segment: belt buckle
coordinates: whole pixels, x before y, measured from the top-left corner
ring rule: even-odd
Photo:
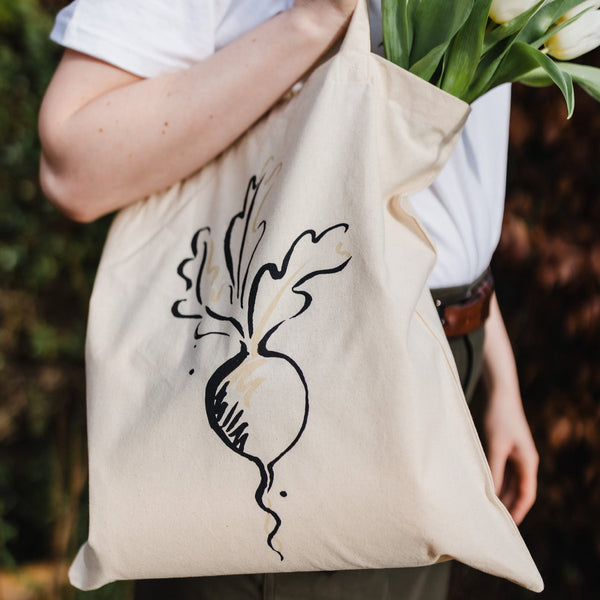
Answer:
[[[435,305],[438,315],[439,318],[443,326],[446,324],[445,314],[446,304],[441,299],[437,298],[435,300]]]

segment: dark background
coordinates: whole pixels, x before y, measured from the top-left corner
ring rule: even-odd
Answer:
[[[37,180],[39,148],[35,124],[40,100],[61,53],[47,38],[54,14],[65,2],[58,0],[0,0],[0,600],[102,598],[114,600],[131,598],[131,585],[121,582],[86,594],[64,585],[67,565],[86,534],[86,468],[83,351],[87,302],[109,219],[85,226],[70,223],[43,199]],[[583,94],[577,93],[575,116],[568,122],[562,99],[555,89],[531,89],[514,85],[507,206],[501,242],[493,262],[499,296],[520,369],[523,398],[541,458],[538,501],[521,529],[546,582],[545,600],[600,598],[600,387],[600,106]],[[536,597],[510,583],[461,567],[454,570],[451,598],[506,600]],[[600,67],[600,52],[586,56],[584,61]]]

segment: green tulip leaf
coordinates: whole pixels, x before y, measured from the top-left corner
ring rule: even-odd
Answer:
[[[569,10],[580,4],[583,0],[555,0],[547,2],[537,11],[533,15],[517,35],[515,41],[525,43],[537,47],[543,43],[539,41],[554,24],[557,20]]]
[[[530,45],[534,47],[538,48],[544,44],[549,38],[557,34],[561,30],[580,18],[583,15],[591,10],[595,10],[595,6],[590,6],[573,16],[569,19],[557,24],[556,23],[546,31],[544,35],[534,41]]]
[[[573,82],[579,85],[591,96],[600,102],[600,69],[569,63],[558,63],[539,49],[547,40],[594,6],[561,23],[556,23],[566,12],[581,4],[583,0],[540,0],[527,10],[505,24],[495,25],[488,18],[492,0],[454,0],[449,10],[447,0],[382,0],[384,44],[387,57],[395,63],[470,104],[491,89],[503,83],[518,81],[534,86],[557,85],[565,98],[569,117],[573,114],[574,104]]]
[[[482,57],[478,65],[467,90],[463,92],[463,98],[466,102],[471,103],[491,88],[490,83],[499,66],[511,46],[505,44],[498,45]]]
[[[414,36],[414,26],[415,20],[416,10],[421,1],[422,0],[406,0],[407,20],[409,23],[409,38],[411,49],[413,44]],[[402,2],[402,0],[397,0],[397,2]]]
[[[412,40],[412,23],[408,20],[407,1],[389,0],[382,0],[382,22],[384,49],[386,58],[401,67],[407,69],[409,65],[410,51]]]
[[[421,1],[422,0],[406,0],[407,5],[408,9],[408,16],[411,22],[414,23],[415,16],[416,12],[416,10]],[[396,1],[400,2],[403,0],[398,0]]]
[[[568,62],[560,62],[555,64],[563,73],[567,73],[572,79],[577,84],[594,99],[600,102],[600,68]],[[554,82],[545,70],[539,66],[519,79],[520,82],[533,87],[540,87],[552,85]]]
[[[570,75],[575,82],[587,93],[594,99],[600,102],[600,68],[586,65],[582,65],[574,63],[564,62],[566,63],[558,63],[559,68]]]
[[[410,58],[410,66],[414,65],[429,54],[432,50],[441,46],[448,47],[453,38],[463,25],[469,16],[473,8],[474,0],[454,0],[449,11],[448,0],[421,0],[414,9],[414,16],[412,20],[414,24],[413,41]]]
[[[530,87],[545,87],[553,85],[553,81],[544,69],[538,67],[520,77],[519,82]]]
[[[580,15],[590,9],[587,9],[573,17],[567,20],[557,24],[555,24],[546,31],[544,35],[537,39],[534,43],[530,44],[534,47],[538,48],[542,46],[548,39],[555,35],[565,27],[569,25],[574,21],[578,19]]]
[[[583,0],[545,0],[503,25],[492,30],[484,39],[484,54],[476,71],[468,90],[463,93],[463,99],[470,103],[503,81],[508,81],[503,74],[497,74],[498,69],[503,65],[505,69],[513,65],[521,70],[521,76],[538,66],[535,62],[518,65],[518,61],[514,57],[506,62],[507,58],[517,44],[528,46],[534,55],[539,52],[536,48],[536,40],[541,39],[552,26],[556,20],[572,7],[577,5]],[[568,83],[565,88],[560,90],[568,94]],[[519,51],[520,55],[524,55],[524,51]],[[554,64],[547,56],[549,62]]]
[[[482,56],[468,89],[463,92],[463,99],[470,103],[482,95],[492,87],[491,83],[499,66],[522,31],[529,23],[532,18],[548,0],[542,0],[529,9],[502,25],[498,26],[487,32],[484,37]]]
[[[447,49],[447,44],[441,44],[434,48],[425,56],[411,66],[409,70],[410,72],[427,81],[430,81],[436,72]]]
[[[481,57],[484,35],[490,7],[492,0],[476,1],[469,16],[451,43],[445,57],[444,74],[441,87],[449,93],[461,98],[468,87],[475,73]]]
[[[574,105],[573,81],[570,75],[559,68],[557,64],[544,53],[522,42],[515,42],[502,61],[491,82],[490,89],[502,83],[520,81],[522,77],[526,75],[538,67],[542,68],[563,93],[567,105],[568,119],[572,116]]]

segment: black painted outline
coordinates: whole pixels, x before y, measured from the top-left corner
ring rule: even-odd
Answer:
[[[236,301],[242,314],[246,303],[247,321],[245,331],[242,323],[230,315],[220,313],[203,301],[202,288],[202,278],[206,266],[208,247],[206,237],[211,238],[211,228],[204,227],[196,231],[190,243],[192,255],[181,261],[177,268],[177,275],[183,279],[188,293],[193,287],[195,303],[201,308],[186,314],[182,309],[189,298],[176,299],[171,308],[171,314],[177,318],[198,320],[193,336],[195,341],[210,335],[239,336],[240,348],[237,354],[226,361],[212,373],[205,387],[205,409],[210,427],[230,449],[254,463],[259,468],[260,482],[255,493],[255,501],[260,508],[274,519],[275,524],[267,537],[267,545],[284,560],[283,554],[273,546],[273,540],[281,525],[281,517],[272,509],[264,504],[264,496],[273,486],[275,464],[298,443],[307,425],[309,410],[309,391],[305,377],[299,365],[290,357],[285,354],[268,349],[267,343],[273,334],[283,323],[304,313],[312,305],[313,297],[307,291],[300,289],[303,284],[318,275],[338,273],[346,267],[351,257],[334,267],[307,273],[290,288],[292,292],[305,298],[302,307],[294,314],[278,322],[265,333],[257,345],[257,355],[266,358],[275,358],[286,361],[295,371],[304,389],[304,415],[299,431],[287,448],[265,465],[261,459],[246,452],[245,445],[249,435],[247,422],[243,420],[244,411],[236,402],[232,407],[227,401],[228,377],[249,357],[248,345],[254,332],[254,310],[260,284],[267,275],[275,282],[285,277],[295,249],[300,242],[307,237],[314,246],[329,232],[341,228],[346,233],[349,227],[347,223],[340,223],[324,230],[319,235],[312,229],[304,231],[292,242],[279,267],[274,263],[266,263],[259,268],[251,281],[247,299],[246,292],[252,264],[257,250],[266,232],[266,220],[261,220],[255,233],[259,235],[248,245],[250,224],[256,201],[264,176],[259,180],[254,175],[249,181],[244,198],[242,210],[232,217],[224,237],[224,259],[229,281],[229,303],[233,310]],[[200,331],[208,317],[208,321],[229,323],[234,330],[230,333],[219,331]],[[236,263],[232,249],[236,228],[241,223],[242,229]],[[196,273],[190,278],[185,271],[186,267],[200,256],[200,264]],[[287,492],[281,492],[282,497],[287,496]]]

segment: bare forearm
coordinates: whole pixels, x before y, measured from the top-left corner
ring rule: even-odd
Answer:
[[[490,304],[490,314],[485,326],[485,332],[483,374],[484,382],[489,394],[494,397],[500,397],[514,401],[518,399],[520,405],[520,396],[517,369],[511,344],[505,327],[495,293]]]
[[[523,408],[514,356],[495,295],[494,294],[490,308],[490,315],[485,327],[484,360],[484,378],[488,399],[483,421],[489,463],[498,496],[508,509],[517,524],[521,522],[535,501],[537,485],[537,472],[539,459]]]
[[[299,7],[282,13],[243,36],[212,56],[188,69],[144,80],[83,55],[68,51],[48,91],[40,117],[40,131],[43,147],[41,174],[46,193],[75,219],[90,220],[166,187],[197,170],[221,152],[274,104],[283,93],[305,73],[342,32],[346,24],[345,20],[330,14],[320,23]],[[85,68],[85,77],[78,76]]]

